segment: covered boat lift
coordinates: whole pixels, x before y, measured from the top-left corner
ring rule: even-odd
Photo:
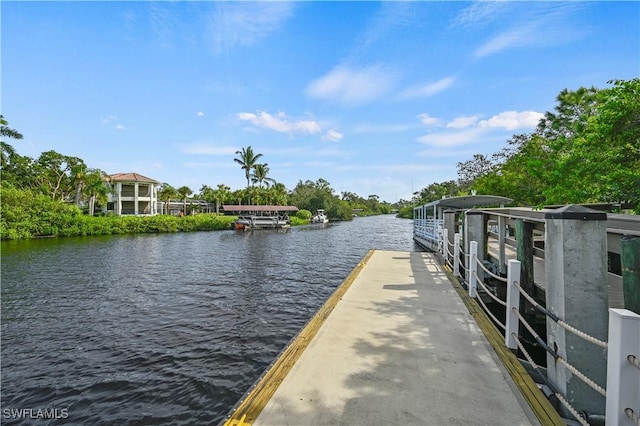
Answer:
[[[290,226],[289,213],[300,210],[295,206],[259,205],[222,205],[224,213],[238,214],[238,218],[233,223],[235,229],[240,230],[267,229],[286,228]]]

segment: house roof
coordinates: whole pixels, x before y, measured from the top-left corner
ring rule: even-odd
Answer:
[[[300,210],[295,206],[285,206],[263,205],[223,205],[222,207],[224,211],[231,212],[271,212],[294,211]]]
[[[109,175],[109,180],[115,182],[121,182],[125,181],[130,182],[137,182],[154,183],[158,184],[161,183],[154,179],[152,179],[137,173],[118,173]]]

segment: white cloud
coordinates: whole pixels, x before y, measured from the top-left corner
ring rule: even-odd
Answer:
[[[395,84],[397,78],[394,73],[378,65],[375,65],[370,67],[361,69],[354,69],[342,66],[338,66],[326,75],[310,83],[306,90],[307,95],[316,98],[328,100],[347,105],[358,105],[371,102],[383,96],[389,92]]]
[[[114,127],[117,130],[124,130],[127,128],[124,125],[118,124]]]
[[[496,115],[487,120],[483,120],[478,123],[479,126],[485,128],[499,128],[507,130],[513,130],[525,128],[535,128],[540,120],[544,117],[544,114],[533,111],[524,111],[520,112],[514,111],[506,111]]]
[[[418,115],[418,117],[422,123],[428,126],[429,127],[438,127],[442,125],[442,121],[440,118],[432,117],[428,114],[424,113]]]
[[[205,115],[204,112],[200,111],[197,113],[198,118],[199,117],[203,117]]]
[[[332,141],[336,142],[340,140],[345,136],[341,133],[335,130],[329,130],[322,138],[323,140]]]
[[[403,132],[410,129],[413,126],[406,124],[378,124],[364,123],[356,126],[352,129],[352,133],[389,133]]]
[[[501,18],[503,14],[507,9],[509,2],[495,1],[473,1],[468,7],[464,8],[452,22],[452,27],[459,27],[465,29],[488,26],[490,24],[494,21]]]
[[[429,134],[419,137],[417,140],[422,143],[433,146],[442,147],[450,147],[464,145],[477,141],[488,130],[481,128],[476,127],[458,131],[452,131]]]
[[[108,116],[101,117],[100,121],[102,125],[105,125],[111,123],[109,122],[117,121],[118,117],[114,115],[106,115]]]
[[[454,128],[459,129],[473,126],[478,122],[478,117],[474,115],[475,116],[461,116],[454,119],[451,122],[447,123],[447,128]]]
[[[251,46],[261,41],[279,30],[282,26],[293,14],[294,2],[254,2],[250,4],[243,2],[215,2],[215,10],[211,17],[209,28],[211,42],[213,50],[218,53],[230,50],[236,46]]]
[[[446,77],[435,82],[430,83],[411,87],[406,89],[400,93],[399,98],[402,99],[419,98],[430,97],[435,95],[449,88],[455,83],[456,79],[453,77]]]
[[[291,134],[298,133],[306,133],[313,134],[321,132],[321,127],[316,121],[303,119],[291,121],[284,112],[280,112],[274,115],[264,111],[261,111],[257,113],[240,112],[235,115],[241,120],[249,122],[255,126],[265,128],[279,132]]]
[[[194,144],[188,145],[182,148],[182,152],[187,154],[210,155],[230,155],[235,153],[239,149],[231,146],[219,146],[203,143],[196,143]]]

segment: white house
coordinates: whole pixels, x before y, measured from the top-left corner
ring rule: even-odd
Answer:
[[[107,211],[117,215],[156,215],[158,212],[158,206],[157,193],[160,182],[136,173],[117,173],[108,176],[108,181],[113,189],[108,197]]]

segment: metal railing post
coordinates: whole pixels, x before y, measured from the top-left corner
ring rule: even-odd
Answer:
[[[469,264],[468,266],[470,271],[469,284],[469,296],[473,298],[477,298],[477,284],[476,280],[477,270],[477,259],[478,243],[475,241],[470,242]]]
[[[456,277],[460,277],[459,269],[460,265],[460,233],[455,233],[454,238],[454,276]]]
[[[627,359],[627,355],[633,355],[637,358],[640,357],[640,315],[625,309],[609,309],[608,349],[607,356],[607,373],[605,425],[633,426],[634,422],[625,414],[625,408],[632,408],[636,413],[640,410],[640,371]]]
[[[518,335],[519,327],[519,319],[515,312],[513,312],[513,307],[518,311],[520,304],[520,291],[514,284],[519,284],[520,280],[521,265],[519,261],[514,259],[508,260],[507,275],[507,291],[506,300],[507,304],[505,334],[505,345],[510,349],[517,349],[518,347],[515,339],[512,334]]]

